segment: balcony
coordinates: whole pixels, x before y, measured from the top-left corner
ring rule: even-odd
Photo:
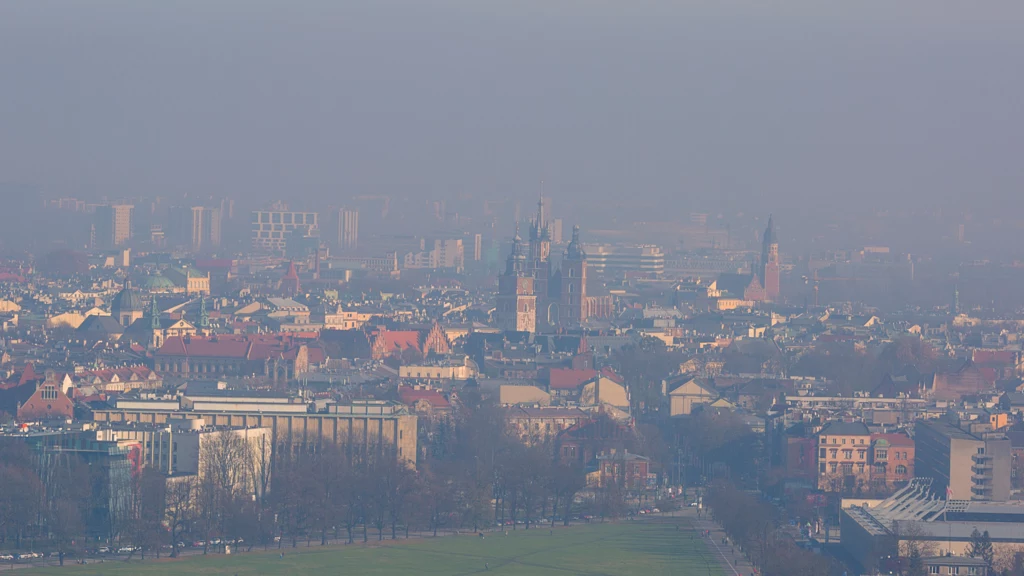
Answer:
[[[973,462],[976,464],[984,464],[991,465],[992,456],[985,454],[973,454],[971,457]]]

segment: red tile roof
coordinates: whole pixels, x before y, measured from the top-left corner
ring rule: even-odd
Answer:
[[[624,379],[621,375],[617,374],[613,368],[606,366],[601,369],[601,374],[605,377],[609,379],[618,384],[624,384]]]
[[[1002,364],[1012,366],[1016,364],[1016,352],[1008,350],[979,350],[977,349],[973,351],[972,357],[973,363]]]
[[[409,406],[421,400],[425,400],[435,408],[445,408],[450,407],[450,403],[439,391],[435,390],[416,389],[411,387],[399,387],[399,397],[401,402]]]
[[[20,376],[18,384],[19,386],[39,379],[43,377],[36,373],[34,369],[34,365],[31,363],[27,363]]]
[[[566,390],[577,388],[585,382],[597,376],[598,372],[592,369],[577,370],[561,368],[551,368],[549,374],[549,388],[553,389]]]
[[[398,349],[403,350],[411,348],[418,351],[420,348],[420,333],[417,331],[394,331],[388,330],[381,333],[384,340],[385,348],[389,350]]]
[[[913,440],[905,434],[897,433],[877,433],[871,435],[871,440],[874,441],[879,439],[883,439],[893,446],[904,446],[913,447],[915,444]]]

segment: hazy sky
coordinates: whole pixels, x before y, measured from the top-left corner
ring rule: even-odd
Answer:
[[[844,212],[848,201],[907,206],[978,206],[977,212],[1024,208],[1024,74],[1024,2],[758,1],[442,1],[340,0],[306,1],[6,0],[0,3],[0,181],[34,183],[50,196],[231,194],[259,199],[379,194],[453,198],[457,194],[533,197],[539,180],[564,206],[586,194],[623,205],[678,199],[681,210],[786,210],[791,222],[808,215]]]

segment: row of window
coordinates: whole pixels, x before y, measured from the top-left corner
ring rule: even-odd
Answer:
[[[865,440],[862,438],[858,439],[850,439],[850,444],[865,444]],[[834,437],[833,436],[831,444],[840,444],[840,438]],[[820,437],[820,444],[828,444],[827,437]],[[847,438],[841,438],[841,443],[843,445],[847,444]]]
[[[826,473],[826,471],[833,473],[839,472],[841,466],[842,473],[848,475],[853,473],[855,464],[858,473],[863,473],[865,470],[865,463],[844,463],[840,464],[835,462],[828,464],[823,462],[819,464],[819,473]],[[874,470],[876,474],[884,474],[886,470],[886,464],[880,463],[874,465]],[[905,465],[898,465],[895,469],[895,474],[902,476],[907,474],[908,470]]]
[[[977,567],[969,566],[970,567],[948,566],[943,567],[937,565],[929,566],[929,574],[937,574],[960,575],[975,576],[981,573]],[[940,571],[943,568],[947,569],[944,571]]]
[[[297,224],[307,224],[316,225],[317,215],[314,213],[266,212],[258,212],[253,214],[252,223]]]

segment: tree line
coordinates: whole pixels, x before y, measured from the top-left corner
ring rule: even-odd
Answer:
[[[200,473],[170,477],[152,469],[120,474],[72,455],[48,460],[19,441],[5,442],[0,458],[0,549],[51,549],[63,553],[98,547],[100,542],[131,548],[132,554],[177,556],[183,545],[197,544],[205,553],[234,543],[235,550],[362,541],[408,537],[411,531],[433,534],[451,530],[530,529],[542,523],[565,522],[578,513],[608,519],[627,513],[625,491],[617,486],[593,493],[583,501],[578,498],[586,483],[581,464],[556,460],[550,445],[526,445],[509,430],[499,408],[483,403],[450,424],[450,438],[443,453],[424,457],[414,468],[388,446],[330,442],[309,446],[293,446],[226,430],[207,434],[200,446]]]
[[[816,576],[833,573],[832,561],[826,557],[800,547],[789,535],[778,527],[782,524],[777,509],[754,494],[739,489],[729,481],[717,481],[710,486],[705,501],[713,512],[715,520],[721,525],[735,545],[739,547],[764,576]]]

